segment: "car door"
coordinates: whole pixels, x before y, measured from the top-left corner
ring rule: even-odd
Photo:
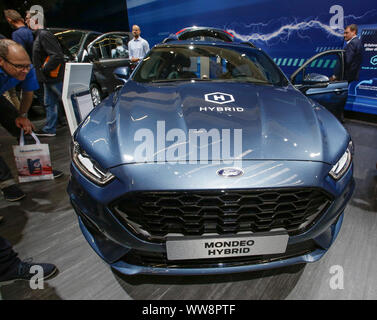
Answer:
[[[114,91],[117,86],[122,84],[122,82],[114,77],[113,72],[116,68],[128,66],[130,65],[130,61],[128,53],[128,43],[131,38],[131,34],[128,32],[109,32],[98,37],[88,45],[87,50],[89,59],[93,64],[93,79],[100,87],[101,92],[104,96]]]
[[[103,34],[98,32],[92,31],[88,31],[90,32],[87,32],[83,40],[78,53],[77,56],[77,61],[80,62],[89,62],[87,49],[88,45],[101,35]]]
[[[307,96],[314,100],[325,107],[335,115],[339,117],[339,112],[344,108],[348,95],[348,82],[344,78],[344,50],[329,50],[320,53],[310,58],[292,74],[290,78],[291,82]],[[330,82],[330,78],[334,75],[336,76],[336,80]]]

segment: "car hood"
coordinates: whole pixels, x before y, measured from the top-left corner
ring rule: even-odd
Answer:
[[[76,138],[82,147],[105,168],[130,163],[199,160],[283,160],[318,161],[332,164],[345,150],[349,137],[343,126],[328,112],[322,107],[316,105],[292,86],[280,87],[247,83],[201,81],[146,84],[129,81],[121,90],[93,111],[77,132]]]

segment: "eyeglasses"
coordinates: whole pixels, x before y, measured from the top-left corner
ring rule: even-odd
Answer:
[[[20,71],[25,69],[26,70],[30,70],[31,68],[31,64],[23,65],[19,64],[15,64],[11,62],[6,58],[4,56],[0,56],[3,59],[8,63],[12,65],[15,68]]]

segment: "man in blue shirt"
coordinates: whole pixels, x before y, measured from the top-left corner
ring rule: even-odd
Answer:
[[[22,128],[26,134],[30,134],[34,127],[27,117],[27,112],[32,103],[33,95],[33,91],[39,88],[35,71],[31,64],[30,59],[23,47],[12,40],[4,39],[0,41],[0,113],[1,111],[0,123],[9,133],[18,138],[20,134],[20,128]],[[1,158],[0,160],[0,188],[3,193],[6,200],[11,201],[18,201],[26,196],[16,185],[13,179],[9,168]],[[18,83],[22,90],[22,97],[19,112],[3,95],[4,92],[15,87]]]
[[[26,26],[22,17],[16,10],[8,9],[10,10],[4,10],[4,15],[6,20],[13,29],[16,29],[12,33],[12,40],[22,45],[29,55],[30,59],[32,59],[32,52],[34,37],[32,31]],[[9,94],[11,101],[18,110],[20,104],[16,89],[16,88],[9,90],[8,94]]]
[[[35,71],[25,50],[20,44],[8,39],[0,39],[0,46],[0,123],[12,134],[17,137],[20,135],[20,127],[24,130],[26,134],[30,134],[34,127],[26,116],[33,97],[33,91],[39,88]],[[44,263],[32,263],[20,260],[17,253],[13,249],[10,243],[5,239],[0,236],[0,285],[10,283],[17,280],[31,280],[34,275],[32,269],[35,265],[43,270],[42,276],[44,281],[45,280],[57,274],[57,269],[54,264]],[[11,201],[16,201],[21,199],[26,196],[16,185],[13,179],[9,168],[0,155],[0,187],[6,200]],[[17,85],[21,85],[22,93],[21,105],[19,113],[14,107],[3,95],[4,92],[12,88]]]
[[[28,54],[31,60],[32,56],[32,53],[34,37],[32,31],[26,26],[22,17],[17,11],[10,9],[8,10],[4,10],[4,14],[5,18],[11,27],[16,30],[12,32],[12,40],[20,44],[24,47]]]
[[[32,124],[26,117],[26,113],[31,105],[33,97],[33,91],[39,88],[38,82],[36,78],[36,74],[34,68],[32,67],[30,59],[23,47],[11,40],[5,39],[0,40],[0,95],[20,84],[22,91],[22,96],[20,109],[14,120],[18,128],[23,128],[26,134],[31,133],[32,129]],[[12,130],[8,130],[9,125],[2,122],[9,119],[6,113],[0,117],[1,124],[7,128],[7,130],[13,134]],[[3,107],[3,101],[1,101],[1,107]],[[20,134],[14,134],[16,136]]]
[[[0,123],[9,133],[18,138],[20,135],[20,129],[23,129],[26,135],[30,134],[35,128],[27,117],[27,113],[32,103],[33,97],[33,91],[39,88],[35,70],[31,63],[30,59],[23,47],[17,43],[9,39],[0,40],[0,113],[1,111]],[[0,161],[0,188],[3,193],[6,200],[11,201],[16,201],[21,199],[26,196],[16,185],[12,177],[9,169],[6,165],[4,161]],[[19,110],[16,109],[2,94],[9,89],[19,85],[22,91],[22,97]],[[62,171],[53,170],[54,179],[63,175]]]

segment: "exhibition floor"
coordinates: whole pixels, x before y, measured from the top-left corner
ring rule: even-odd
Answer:
[[[336,242],[321,260],[313,264],[309,264],[302,268],[297,267],[242,274],[211,276],[179,277],[148,276],[128,277],[115,275],[89,246],[79,228],[76,216],[70,204],[66,190],[69,178],[69,151],[70,137],[68,126],[58,130],[56,138],[41,138],[42,142],[49,143],[54,168],[64,171],[65,176],[55,181],[27,183],[21,186],[28,196],[20,202],[10,203],[0,197],[0,215],[4,216],[5,222],[0,225],[0,234],[11,242],[22,259],[33,257],[34,262],[48,262],[56,264],[60,272],[56,277],[46,282],[43,289],[32,290],[27,282],[18,281],[0,288],[2,299],[179,299],[362,299],[377,299],[377,172],[376,168],[377,156],[377,125],[353,120],[346,120],[346,126],[350,133],[355,144],[354,173],[356,188],[352,199],[346,209],[342,228]],[[14,172],[15,168],[11,145],[15,143],[15,139],[8,135],[4,129],[0,128],[1,153]],[[330,272],[331,266],[341,266],[344,272],[344,289],[332,289],[329,282],[333,276]],[[41,120],[36,123],[42,125]]]

